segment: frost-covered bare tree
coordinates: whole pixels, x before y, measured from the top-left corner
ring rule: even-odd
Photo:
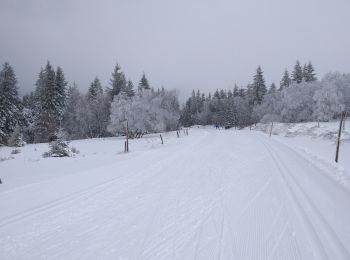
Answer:
[[[179,117],[179,106],[177,94],[175,91],[163,91],[159,93],[156,93],[150,89],[144,89],[136,95],[131,97],[123,93],[115,96],[111,105],[110,123],[107,129],[114,134],[121,134],[125,133],[125,127],[126,119],[128,122],[130,132],[139,132],[137,131],[152,133],[172,130],[177,129]]]

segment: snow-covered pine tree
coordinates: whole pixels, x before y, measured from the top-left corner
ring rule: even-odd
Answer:
[[[303,78],[303,70],[301,66],[299,61],[297,60],[292,73],[292,81],[299,84],[300,83],[302,82]]]
[[[50,150],[42,155],[44,156],[42,157],[67,157],[71,155],[71,153],[68,144],[66,140],[66,135],[62,129],[60,128],[55,135],[56,139],[51,142],[50,141],[49,148]]]
[[[46,142],[52,139],[59,128],[64,111],[66,94],[65,96],[65,89],[66,83],[64,77],[63,71],[59,68],[57,69],[58,75],[57,77],[56,74],[52,66],[48,60],[45,68],[40,71],[38,80],[37,80],[35,93],[36,97],[36,102],[34,126],[34,142]]]
[[[142,77],[139,83],[138,88],[139,90],[143,90],[146,89],[144,90],[150,89],[150,86],[146,77],[145,73],[143,73]]]
[[[282,90],[290,86],[291,82],[291,81],[288,70],[286,68],[283,75],[283,76],[280,82],[280,86],[279,90]]]
[[[125,92],[123,93],[130,97],[133,97],[135,94],[133,82],[130,80],[128,80],[127,84],[125,89],[122,89],[122,92]]]
[[[23,140],[20,126],[18,124],[15,129],[12,133],[8,140],[8,145],[12,147],[21,147],[25,145],[25,142]]]
[[[99,77],[95,77],[94,81],[91,83],[89,88],[88,91],[87,99],[90,101],[96,100],[97,96],[103,94],[103,90],[100,82],[98,78]]]
[[[87,114],[87,132],[88,130],[87,136],[91,138],[105,136],[107,133],[107,127],[109,119],[110,111],[110,96],[104,93],[100,82],[98,78],[96,77],[93,82],[92,82],[88,91],[86,112]]]
[[[127,87],[127,83],[126,80],[125,75],[121,70],[121,68],[118,63],[116,65],[112,74],[112,78],[110,80],[111,89],[109,89],[109,93],[112,98],[116,95],[118,95],[124,88],[124,91]]]
[[[79,112],[83,107],[82,104],[82,100],[83,98],[78,89],[76,84],[74,82],[73,85],[68,88],[66,101],[66,105],[65,112],[63,117],[62,124],[63,127],[66,131],[69,136],[70,139],[76,139],[83,138],[85,137],[84,132],[84,127],[82,127],[81,120],[84,119],[80,117]]]
[[[276,87],[275,83],[272,83],[268,91],[268,94],[275,93],[276,91]]]
[[[55,85],[56,91],[54,100],[55,104],[55,111],[57,114],[56,116],[60,123],[60,125],[65,111],[66,105],[66,100],[67,92],[66,88],[67,84],[63,71],[60,67],[57,67],[55,78]]]
[[[237,85],[235,84],[233,92],[233,96],[235,97],[239,96],[239,89]]]
[[[23,118],[24,122],[23,127],[23,137],[26,143],[33,143],[34,141],[34,125],[36,106],[36,97],[34,91],[32,91],[28,94],[24,95],[22,100],[23,110]]]
[[[316,75],[314,71],[313,65],[312,64],[310,60],[309,63],[304,65],[303,73],[303,77],[306,82],[312,82],[317,80],[316,76],[314,75]]]
[[[1,71],[0,72],[0,143],[6,144],[9,137],[20,123],[21,117],[21,102],[18,96],[16,75],[14,71],[8,62],[4,63]]]
[[[256,74],[254,75],[252,87],[253,95],[253,104],[261,104],[262,101],[267,91],[264,78],[263,76],[263,72],[260,65],[258,67],[256,71]]]

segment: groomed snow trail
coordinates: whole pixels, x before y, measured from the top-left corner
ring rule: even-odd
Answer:
[[[163,146],[137,153],[131,152],[126,159],[79,173],[30,184],[0,192],[1,209],[0,216],[0,259],[350,259],[350,193],[294,150],[265,135],[251,131],[230,131],[207,129],[192,129],[188,137],[174,138]]]

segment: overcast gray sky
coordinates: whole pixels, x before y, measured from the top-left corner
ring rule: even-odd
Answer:
[[[40,68],[49,60],[53,65],[62,67],[69,82],[75,81],[82,90],[86,90],[95,76],[99,77],[104,86],[108,84],[111,73],[116,62],[120,64],[127,77],[137,83],[144,71],[154,87],[178,88],[186,96],[192,88],[207,91],[219,88],[232,88],[234,84],[245,85],[250,82],[257,66],[261,64],[268,84],[274,81],[278,83],[285,68],[291,69],[298,58],[303,64],[311,59],[319,76],[329,71],[350,72],[350,0],[171,0],[102,0],[98,1],[78,0],[0,0],[0,63],[8,61],[14,66],[19,82],[21,93],[32,90]]]

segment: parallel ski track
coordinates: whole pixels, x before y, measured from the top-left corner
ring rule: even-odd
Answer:
[[[319,211],[293,174],[289,167],[286,164],[276,150],[267,140],[263,140],[264,137],[259,139],[269,153],[275,164],[280,174],[281,179],[286,187],[290,198],[295,206],[297,213],[300,217],[311,239],[311,242],[318,251],[314,252],[316,255],[316,259],[333,259],[336,255],[340,259],[350,259],[350,255],[332,228]],[[320,237],[321,229],[323,234],[328,234],[326,235],[332,239],[327,240],[332,249],[332,255],[327,255],[326,245],[323,244]],[[301,162],[308,164],[308,161],[289,148],[283,145],[283,148],[295,153],[295,154]],[[274,142],[275,146],[282,145],[272,140],[269,142]],[[310,219],[310,215],[312,215],[312,220]]]

